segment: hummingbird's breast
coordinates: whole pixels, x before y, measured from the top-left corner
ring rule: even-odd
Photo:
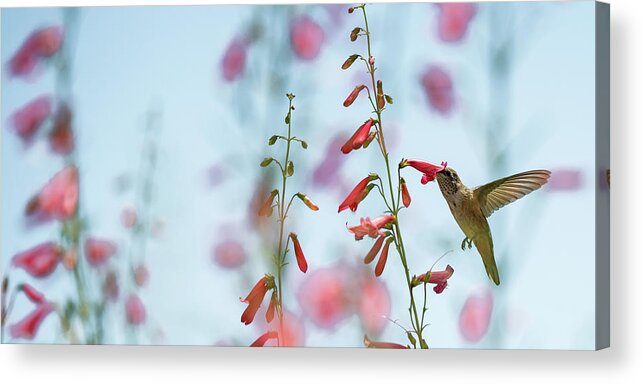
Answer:
[[[478,202],[474,197],[473,192],[467,188],[466,190],[458,191],[460,192],[452,195],[447,200],[451,212],[460,228],[468,238],[474,238],[476,235],[486,233],[489,229],[487,221],[482,211]]]

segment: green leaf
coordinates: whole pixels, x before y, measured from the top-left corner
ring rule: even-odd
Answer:
[[[260,164],[261,167],[266,167],[271,164],[274,159],[271,157],[265,157]]]

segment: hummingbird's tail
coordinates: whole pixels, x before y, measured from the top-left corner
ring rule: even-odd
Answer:
[[[493,245],[493,241],[490,234],[487,236],[477,236],[473,241],[478,251],[482,258],[487,274],[492,281],[497,285],[501,284],[500,283],[499,275],[494,256]]]

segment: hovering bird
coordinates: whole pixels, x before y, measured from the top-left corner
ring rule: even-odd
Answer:
[[[455,170],[446,166],[442,171],[438,172],[436,176],[440,189],[449,206],[451,212],[457,223],[466,236],[460,245],[463,251],[467,245],[471,249],[473,243],[481,256],[488,276],[497,285],[501,284],[494,256],[492,235],[487,219],[493,212],[543,186],[549,179],[551,172],[547,170],[533,170],[520,173],[493,181],[484,185],[471,189],[463,184]]]

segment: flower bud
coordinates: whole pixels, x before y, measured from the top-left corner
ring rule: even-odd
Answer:
[[[271,164],[274,159],[271,157],[265,157],[260,164],[261,167],[266,167]]]
[[[350,56],[346,59],[346,60],[341,67],[341,68],[345,70],[352,66],[355,61],[359,56],[358,54],[354,54]]]
[[[319,207],[306,195],[300,192],[296,194],[296,195],[307,207],[314,211],[318,211]]]
[[[356,99],[362,90],[366,88],[366,86],[362,84],[355,87],[353,90],[345,100],[343,104],[344,106],[345,107],[349,107]]]

